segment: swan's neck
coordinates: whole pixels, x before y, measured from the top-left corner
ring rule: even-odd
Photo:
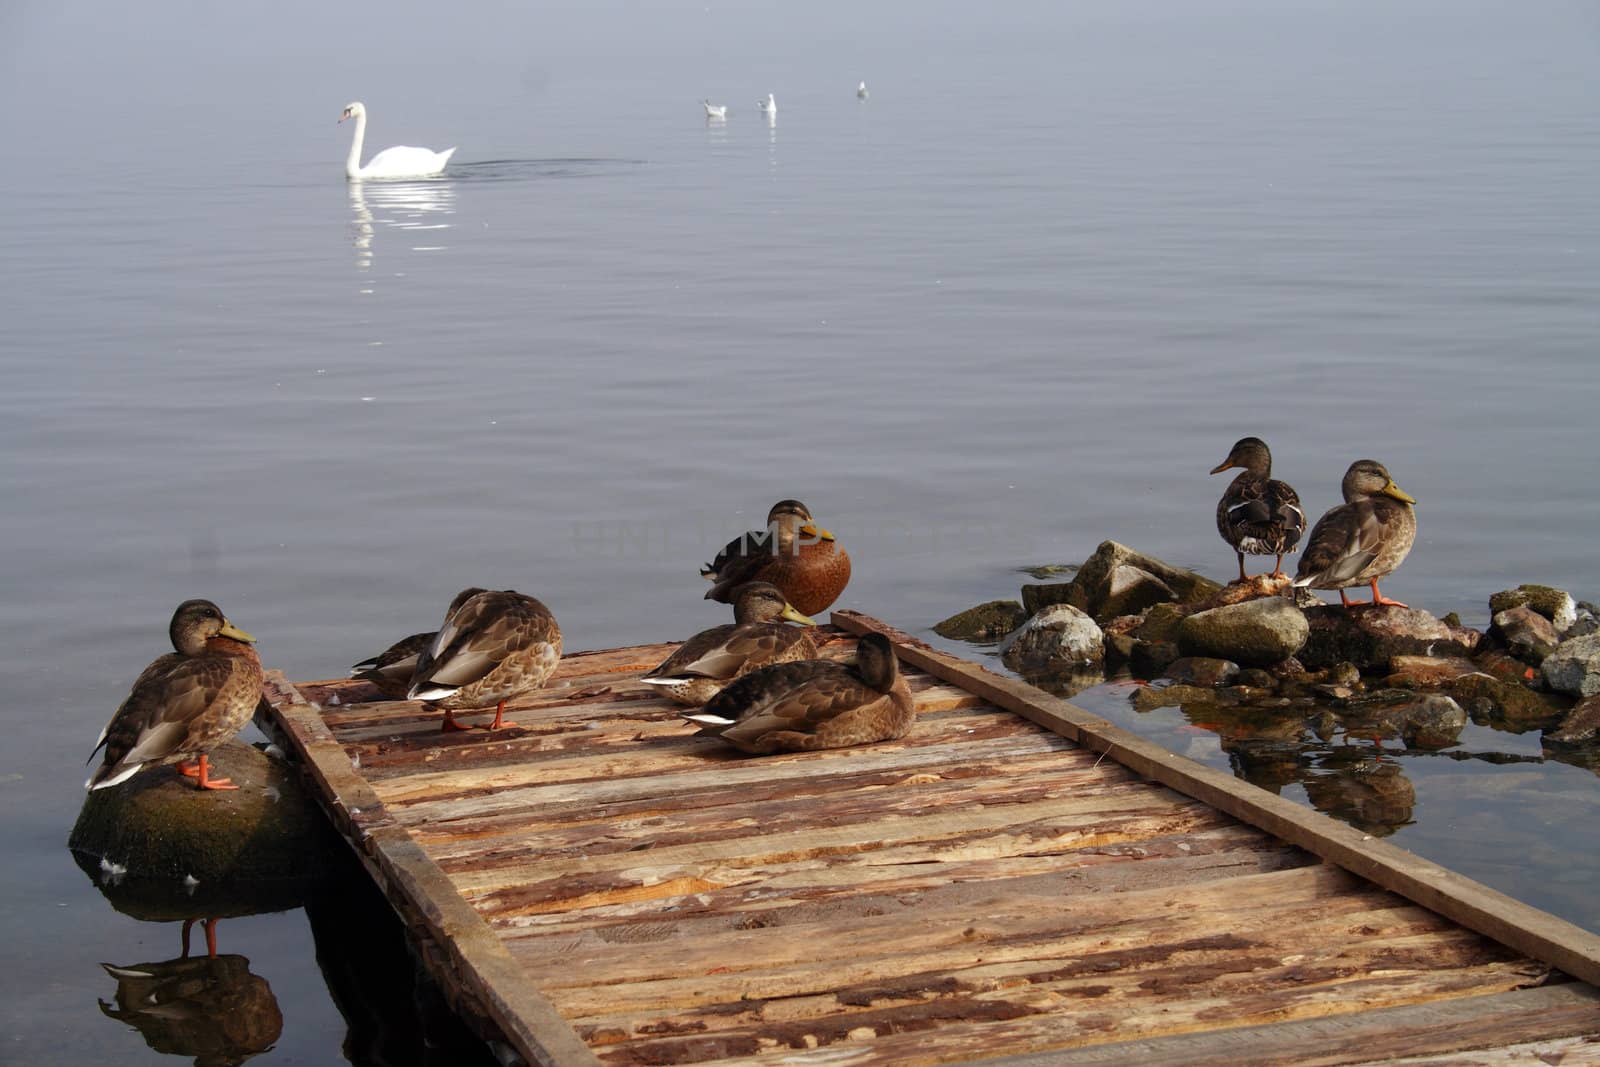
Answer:
[[[360,176],[361,164],[361,155],[363,147],[366,124],[366,115],[364,110],[355,115],[354,126],[354,134],[346,165],[347,177],[354,178]]]

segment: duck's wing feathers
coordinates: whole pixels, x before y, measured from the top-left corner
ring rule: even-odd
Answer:
[[[350,668],[353,675],[387,669],[386,673],[400,670],[403,664],[410,663],[406,668],[407,676],[421,653],[429,648],[436,636],[436,632],[424,632],[407,636],[380,653],[355,664]]]
[[[1330,587],[1343,583],[1356,584],[1381,551],[1386,527],[1382,510],[1374,500],[1359,500],[1330,510],[1314,527],[1300,561],[1296,583]]]
[[[646,674],[646,678],[693,676],[720,680],[733,678],[752,661],[765,663],[804,637],[804,631],[780,623],[749,622],[719,626],[695,635],[659,666]]]
[[[427,649],[419,658],[413,684],[425,681],[434,685],[459,688],[481,679],[509,656],[537,644],[554,642],[556,633],[553,616],[536,599],[513,593],[481,593],[468,600],[449,616]]]
[[[708,724],[707,731],[736,742],[753,743],[762,735],[777,730],[808,732],[842,714],[881,698],[882,694],[868,687],[848,667],[834,662],[810,660],[769,666],[745,675],[708,702],[696,720]],[[716,720],[730,720],[726,726]]]
[[[180,657],[165,671],[154,674],[147,671],[115,714],[106,731],[104,766],[94,779],[101,780],[115,768],[138,765],[182,752],[195,723],[223,697],[242,661],[229,657],[214,656]]]

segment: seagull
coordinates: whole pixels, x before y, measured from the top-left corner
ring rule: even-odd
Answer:
[[[764,113],[770,116],[775,116],[777,112],[777,108],[774,95],[770,93],[765,101],[758,101],[758,108]]]
[[[704,99],[703,103],[705,110],[707,119],[725,119],[727,115],[727,109],[726,105],[714,105],[710,103],[709,99]]]
[[[856,94],[861,99],[867,99],[869,95],[868,89],[865,81],[861,81],[858,86]]]

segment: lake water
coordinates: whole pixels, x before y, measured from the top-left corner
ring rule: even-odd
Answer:
[[[1531,580],[1599,596],[1595,338],[1600,335],[1600,17],[1592,4],[1340,3],[693,4],[270,6],[178,10],[22,1],[0,9],[0,142],[6,145],[0,398],[6,542],[0,661],[10,698],[0,783],[5,798],[0,1057],[11,1062],[166,1061],[95,1007],[115,986],[97,964],[176,956],[177,928],[115,914],[64,850],[92,741],[186,597],[208,596],[259,638],[264,661],[296,678],[331,677],[401,634],[430,627],[461,586],[519,587],[552,606],[574,651],[680,637],[722,620],[695,568],[781,497],[800,497],[852,552],[856,574],[842,601],[920,635],[946,614],[1014,591],[1027,565],[1080,561],[1107,537],[1225,579],[1235,563],[1212,523],[1223,480],[1205,475],[1240,435],[1261,435],[1313,513],[1331,506],[1348,462],[1374,456],[1419,500],[1419,544],[1384,592],[1483,626],[1491,592]],[[1596,780],[1590,772],[1540,760],[1538,738],[1471,727],[1461,746],[1525,760],[1396,759],[1417,797],[1396,842],[1599,931]],[[262,1063],[337,1061],[347,1029],[320,977],[306,913],[224,921],[220,935],[276,992],[285,1029]],[[345,183],[349,128],[333,122],[351,98],[369,106],[368,153],[394,143],[460,148],[445,178],[424,183]],[[1228,765],[1213,736],[1170,715],[1135,716],[1114,687],[1079,700],[1202,760]],[[699,99],[729,104],[726,124],[707,125]],[[771,125],[753,107],[771,91],[781,110]]]

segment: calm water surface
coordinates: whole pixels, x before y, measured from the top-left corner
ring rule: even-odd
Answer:
[[[779,497],[801,497],[851,549],[856,575],[842,602],[916,632],[976,601],[1014,594],[1025,565],[1080,561],[1107,537],[1225,578],[1234,562],[1212,525],[1222,480],[1205,476],[1238,436],[1262,435],[1311,510],[1332,506],[1346,464],[1373,455],[1419,500],[1420,543],[1385,592],[1484,625],[1490,592],[1536,580],[1596,598],[1594,458],[1600,275],[1600,20],[1591,4],[889,4],[592,6],[342,9],[293,2],[243,14],[24,3],[0,10],[0,138],[7,147],[0,431],[6,542],[0,657],[10,699],[0,784],[6,804],[0,1057],[16,1062],[165,1061],[95,1007],[114,987],[98,964],[176,956],[177,928],[115,914],[64,850],[91,742],[186,596],[215,598],[293,678],[330,677],[400,634],[428,627],[465,584],[531,590],[553,607],[574,650],[680,637],[721,620],[694,569]],[[1597,801],[1592,773],[1540,760],[1539,739],[1470,727],[1461,748],[1525,756],[1524,762],[1400,759],[1417,801],[1395,841],[1596,930]],[[346,1028],[320,977],[305,911],[224,922],[222,944],[270,982],[286,1021],[267,1063],[338,1060]],[[340,108],[358,97],[370,107],[368,154],[395,142],[461,148],[443,180],[346,185]],[[1114,686],[1079,700],[1198,759],[1228,765],[1214,734],[1166,712],[1135,716]],[[705,124],[701,96],[731,105],[726,124]],[[753,108],[770,90],[782,109],[771,126]]]

